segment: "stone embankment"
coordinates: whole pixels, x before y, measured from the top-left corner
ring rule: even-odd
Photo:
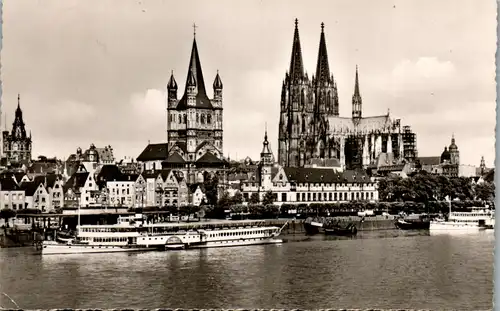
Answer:
[[[351,222],[355,224],[358,231],[366,231],[389,230],[395,229],[394,221],[393,216],[369,216],[364,218],[357,216],[350,216],[346,217],[332,217],[326,218],[333,221],[346,222],[346,223]],[[269,225],[280,226],[280,227],[288,223],[283,230],[281,234],[305,234],[305,230],[303,224],[304,220],[300,219],[274,219],[272,220],[265,220]]]

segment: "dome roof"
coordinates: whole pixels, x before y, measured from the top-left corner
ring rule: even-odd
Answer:
[[[449,151],[448,151],[447,147],[444,147],[444,150],[441,155],[441,163],[444,163],[445,161],[449,161],[451,160],[451,156]]]
[[[450,150],[448,151],[458,151],[458,148],[456,144],[455,145],[455,140],[454,136],[452,136],[451,143],[448,149]]]

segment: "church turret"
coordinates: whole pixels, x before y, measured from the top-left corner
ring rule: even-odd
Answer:
[[[214,80],[213,86],[214,92],[214,99],[222,99],[222,94],[223,84],[220,77],[218,69],[217,72],[216,76]]]
[[[263,148],[260,157],[259,169],[260,171],[260,184],[264,189],[262,190],[267,190],[271,188],[272,184],[271,175],[273,163],[273,155],[270,149],[267,133],[267,125],[266,127],[265,134],[263,144]]]
[[[359,85],[358,70],[358,66],[356,66],[355,81],[354,93],[352,99],[352,118],[358,121],[361,119],[362,115],[362,98],[360,94]]]
[[[176,81],[174,77],[173,71],[172,70],[171,76],[167,85],[168,94],[169,102],[171,99],[176,100],[177,98],[177,94],[178,86]]]

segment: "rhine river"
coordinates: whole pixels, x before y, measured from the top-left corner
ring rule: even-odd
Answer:
[[[15,308],[14,303],[3,292],[24,309],[47,308],[261,308],[394,308],[474,310],[492,309],[494,250],[494,232],[482,232],[469,234],[429,236],[428,232],[389,231],[359,232],[357,239],[342,238],[294,236],[284,236],[288,244],[164,252],[45,256],[35,255],[32,248],[0,249],[0,308]]]

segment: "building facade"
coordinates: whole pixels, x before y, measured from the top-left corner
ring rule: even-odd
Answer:
[[[18,95],[18,104],[15,112],[15,116],[11,131],[3,131],[2,140],[3,138],[3,155],[6,159],[8,164],[16,164],[21,163],[26,164],[31,161],[32,151],[32,141],[31,132],[27,135],[22,111],[20,107],[20,95]]]
[[[364,168],[375,162],[382,153],[387,154],[387,158],[394,164],[405,161],[412,161],[416,155],[416,137],[409,126],[402,127],[400,119],[391,118],[390,113],[378,116],[364,117],[362,113],[363,100],[361,95],[358,71],[356,67],[352,100],[352,117],[340,117],[337,83],[330,72],[323,24],[322,23],[316,73],[310,80],[304,69],[298,27],[298,21],[296,19],[291,59],[289,72],[286,73],[282,86],[280,112],[279,132],[278,161],[280,165],[288,167],[303,167],[318,159],[323,160],[333,159],[339,162],[341,169],[353,169]]]
[[[274,195],[275,200],[274,204],[280,205],[285,204],[337,203],[351,201],[378,201],[378,192],[375,181],[368,176],[365,171],[360,171],[351,170],[340,172],[330,168],[288,167],[274,164],[272,160],[272,155],[266,133],[261,154],[261,160],[259,165],[258,172],[254,177],[242,182],[241,187],[245,202],[249,200],[253,193],[257,193],[261,201],[267,191],[271,191]]]

